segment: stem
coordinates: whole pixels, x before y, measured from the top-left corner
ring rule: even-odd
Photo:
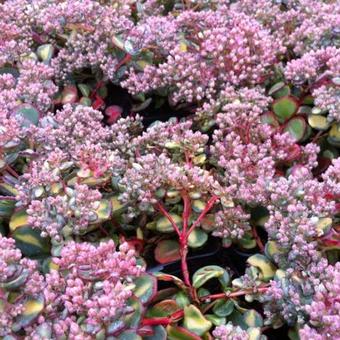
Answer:
[[[161,213],[167,218],[173,227],[179,237],[181,237],[181,233],[177,225],[171,216],[167,211],[163,205],[159,201],[158,203],[157,201],[156,206]]]
[[[207,295],[200,298],[202,300],[213,300],[222,298],[226,298],[227,299],[245,295],[248,294],[250,294],[263,293],[267,291],[269,286],[264,286],[256,288],[251,288],[237,291],[233,292],[218,293],[218,294]]]
[[[0,195],[0,200],[7,200],[16,201],[16,198],[12,196],[4,196]]]
[[[187,192],[183,191],[181,194],[184,204],[183,214],[182,215],[183,225],[183,229],[182,234],[186,234],[190,216],[191,215],[191,211],[190,200],[189,196]]]
[[[142,326],[150,326],[161,325],[166,326],[170,324],[171,323],[171,319],[168,317],[156,317],[154,318],[144,318],[142,321]]]
[[[183,310],[179,310],[167,317],[160,317],[148,318],[144,318],[142,321],[142,325],[145,326],[161,325],[166,326],[173,322],[175,322],[182,318],[184,314],[184,312]]]
[[[252,232],[255,239],[258,247],[261,251],[261,253],[262,251],[263,253],[265,248],[262,241],[258,234],[255,226],[253,227],[252,228]]]
[[[193,224],[189,230],[188,234],[187,232],[187,237],[189,236],[192,231],[196,228],[205,216],[211,209],[215,203],[218,199],[218,197],[217,196],[213,196],[208,202],[205,207],[203,211],[201,213],[197,219]]]
[[[6,168],[7,171],[13,176],[17,178],[19,178],[19,175],[18,174],[11,166],[7,165]]]

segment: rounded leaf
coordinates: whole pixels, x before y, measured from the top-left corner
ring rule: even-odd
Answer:
[[[276,268],[269,260],[268,258],[261,254],[255,254],[247,259],[247,261],[250,265],[255,267],[259,269],[261,271],[262,275],[261,279],[263,279],[263,281],[268,281],[273,278],[275,274]]]
[[[309,125],[313,128],[319,130],[323,131],[327,130],[330,126],[330,122],[327,119],[327,117],[321,115],[311,114],[313,115],[309,115],[308,120]]]
[[[39,113],[32,105],[28,104],[22,104],[17,110],[16,108],[15,114],[23,118],[23,126],[27,127],[30,125],[38,125],[39,119]]]
[[[190,234],[188,238],[188,243],[189,247],[194,248],[198,248],[204,245],[208,239],[208,237],[207,233],[200,229],[196,228]]]
[[[213,313],[220,317],[225,317],[229,315],[233,312],[234,308],[234,302],[231,300],[229,300],[221,299],[217,301],[213,307]]]
[[[140,277],[139,277],[135,280],[135,284],[136,286],[134,290],[134,293],[136,297],[140,300],[142,304],[146,304],[148,302],[153,298],[157,291],[157,281],[155,277],[151,275],[144,275]]]
[[[193,278],[193,285],[196,289],[202,286],[208,281],[211,279],[216,278],[220,281],[223,287],[225,287],[228,285],[230,277],[227,271],[221,267],[213,265],[209,265],[211,266],[206,266],[201,268],[194,273]]]
[[[193,305],[189,305],[184,308],[184,315],[183,326],[191,332],[192,332],[200,336],[201,336],[205,333],[212,327],[212,323],[204,317],[200,310],[195,306]]]
[[[12,236],[16,243],[17,248],[19,248],[24,256],[31,257],[38,257],[47,256],[50,252],[51,246],[48,238],[44,238],[40,236],[40,231],[29,226],[23,226],[18,228],[13,232]]]
[[[35,298],[28,298],[23,305],[23,311],[18,317],[16,321],[16,322],[20,327],[26,327],[30,325],[34,320],[36,320],[44,308],[44,300],[42,296],[39,297],[34,299]]]
[[[285,126],[284,131],[284,132],[288,132],[296,141],[298,141],[302,140],[305,134],[307,126],[305,119],[301,117],[295,117],[291,119],[290,119]]]
[[[249,327],[262,327],[263,325],[263,319],[261,315],[256,310],[252,309],[245,312],[243,316],[245,322],[248,326]]]
[[[160,218],[159,218],[156,223],[156,227],[157,231],[165,233],[173,232],[174,230],[172,225],[170,221],[164,216]],[[181,227],[182,221],[182,217],[173,213],[170,213],[170,215],[178,227]]]
[[[157,245],[155,249],[155,258],[158,262],[163,264],[179,260],[180,258],[179,244],[177,241],[173,240],[161,240]]]
[[[287,120],[293,116],[298,110],[298,104],[297,99],[291,96],[284,96],[274,101],[273,105],[272,106],[273,111],[281,123],[285,122]]]
[[[198,336],[194,333],[189,331],[185,328],[177,326],[173,326],[169,325],[166,330],[167,330],[167,339],[170,340],[202,340],[202,338]]]

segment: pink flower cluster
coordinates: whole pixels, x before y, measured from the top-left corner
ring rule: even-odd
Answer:
[[[302,84],[306,82],[312,91],[312,94],[315,98],[315,103],[321,110],[329,112],[329,119],[332,120],[340,121],[340,107],[339,100],[340,92],[339,88],[340,60],[340,49],[333,47],[328,47],[304,54],[301,58],[290,61],[287,65],[285,71],[286,78],[296,84]]]
[[[29,338],[34,339],[48,338],[53,339],[58,339],[65,336],[71,339],[92,339],[98,332],[108,332],[110,327],[117,332],[121,331],[123,324],[116,328],[115,324],[126,314],[131,313],[131,309],[127,304],[127,300],[132,296],[135,286],[133,281],[144,273],[144,267],[138,264],[134,250],[130,249],[127,243],[122,243],[117,251],[113,240],[101,243],[97,246],[87,243],[81,243],[69,242],[63,247],[60,258],[53,258],[54,266],[58,269],[53,269],[44,277],[39,274],[37,263],[31,260],[21,258],[21,253],[15,246],[14,240],[0,236],[0,265],[0,311],[0,335],[4,337],[12,334],[22,327]],[[29,324],[17,322],[25,311],[24,304],[28,298],[33,299],[38,297],[43,299],[44,308]],[[12,290],[20,293],[16,299],[8,299]]]
[[[276,60],[276,55],[284,51],[279,42],[272,39],[267,30],[249,16],[235,11],[207,11],[197,12],[185,11],[175,18],[169,16],[165,27],[159,32],[158,25],[150,24],[151,19],[144,24],[145,34],[155,37],[155,41],[149,41],[157,44],[157,48],[162,51],[166,58],[160,56],[158,66],[148,65],[140,72],[130,68],[128,79],[122,83],[133,93],[146,92],[162,88],[174,88],[170,98],[175,103],[181,101],[192,102],[215,97],[225,82],[235,85],[240,85],[262,83]],[[147,47],[148,39],[146,39],[145,48]]]
[[[214,339],[221,340],[227,340],[231,339],[236,340],[247,340],[250,338],[248,333],[240,327],[238,326],[234,326],[230,321],[228,324],[216,327],[216,328],[213,333]]]

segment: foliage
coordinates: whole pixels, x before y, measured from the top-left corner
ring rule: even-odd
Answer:
[[[178,0],[52,1],[8,0],[0,3],[0,335],[3,339],[194,339],[266,339],[272,330],[287,326],[291,339],[334,339],[338,337],[340,321],[339,296],[340,213],[339,2],[334,0],[254,0],[230,1]],[[158,114],[165,111],[173,118]]]

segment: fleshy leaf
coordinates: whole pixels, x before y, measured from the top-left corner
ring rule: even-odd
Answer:
[[[50,243],[48,238],[44,238],[40,236],[40,231],[29,226],[23,226],[14,230],[12,236],[16,242],[16,246],[20,249],[23,254],[28,257],[36,257],[47,256],[50,252]]]
[[[13,232],[18,228],[23,226],[27,226],[28,224],[28,216],[26,212],[26,210],[20,210],[12,215],[12,216],[9,223],[10,231]]]
[[[173,326],[169,325],[166,330],[167,330],[167,335],[168,335],[167,339],[170,340],[201,340],[201,337],[198,336],[194,333],[193,333],[182,327],[177,326]]]
[[[298,141],[302,140],[305,134],[307,126],[305,119],[301,117],[294,117],[288,121],[284,129],[284,132],[288,132],[296,141]]]
[[[295,98],[291,96],[284,96],[274,101],[272,107],[275,114],[278,118],[281,123],[282,123],[289,119],[290,118],[297,112],[298,108],[298,104],[296,98]]]
[[[127,302],[127,306],[131,308],[133,310],[130,314],[125,315],[123,319],[125,327],[127,326],[132,328],[138,326],[140,322],[142,315],[142,313],[143,309],[142,304],[139,298],[135,296],[133,296],[129,298]],[[111,332],[113,328],[114,328],[112,324],[111,327]],[[117,328],[120,325],[116,325]]]
[[[213,308],[214,315],[215,314],[220,317],[225,317],[229,315],[233,312],[234,308],[234,302],[231,300],[219,299]]]
[[[209,265],[211,266],[206,266],[201,268],[194,273],[193,278],[193,287],[198,288],[205,284],[207,281],[214,278],[218,278],[224,288],[228,285],[230,277],[227,271],[221,267],[213,265]]]
[[[313,114],[308,116],[308,122],[309,124],[312,128],[323,131],[327,130],[330,126],[330,121],[327,120],[327,117],[321,115],[317,115]]]
[[[44,45],[40,45],[37,50],[37,54],[40,60],[41,60],[46,63],[48,63],[51,59],[53,55],[54,51],[54,48],[52,44],[42,44]]]
[[[166,317],[172,314],[181,309],[174,300],[167,299],[160,302],[156,304],[150,309],[148,311],[147,316],[150,317]]]
[[[172,232],[174,231],[173,227],[169,220],[165,217],[163,216],[157,220],[156,229],[161,232],[167,233]],[[182,223],[182,218],[178,215],[171,213],[170,214],[170,215],[179,228],[180,227]]]
[[[204,245],[208,239],[208,237],[207,233],[200,229],[196,228],[190,234],[188,238],[188,243],[189,247],[194,248],[198,248]]]
[[[155,249],[155,258],[158,262],[163,264],[175,261],[180,259],[179,244],[177,241],[173,240],[161,240],[157,245]]]
[[[261,254],[255,254],[247,259],[247,262],[251,265],[257,268],[261,271],[262,275],[262,279],[265,281],[268,281],[273,278],[275,274],[276,268],[269,260],[268,258]]]
[[[44,308],[44,299],[41,297],[35,299],[31,298],[30,298],[26,301],[25,302],[23,306],[23,311],[18,317],[17,322],[20,327],[26,327],[30,325],[39,315],[43,310]]]
[[[143,275],[135,280],[135,284],[136,286],[134,290],[134,294],[139,298],[143,305],[144,304],[145,304],[151,300],[154,296],[157,291],[157,281],[155,277],[151,275]]]
[[[39,119],[39,113],[32,105],[28,104],[23,104],[17,109],[16,110],[16,115],[20,116],[24,119],[23,124],[26,128],[27,127],[32,124],[34,125],[38,125]]]
[[[94,222],[102,222],[107,220],[110,218],[112,209],[110,200],[104,199],[103,198],[100,202],[100,204],[97,210],[95,211],[98,217],[98,220]]]
[[[250,327],[262,327],[263,325],[263,319],[261,315],[258,312],[253,309],[245,312],[243,316],[244,318],[245,323]]]
[[[153,327],[154,334],[149,336],[145,336],[144,339],[145,340],[166,340],[167,338],[167,333],[164,327],[162,326],[157,326]]]
[[[184,308],[184,317],[183,326],[191,332],[192,332],[200,336],[201,336],[205,333],[212,327],[212,323],[205,318],[201,312],[197,307],[193,305],[189,305]]]

